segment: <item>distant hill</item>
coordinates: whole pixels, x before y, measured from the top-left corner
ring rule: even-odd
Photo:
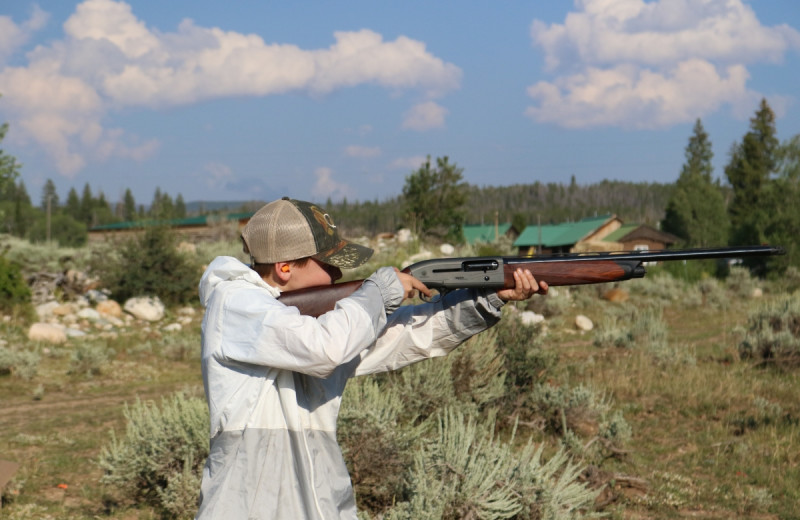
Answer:
[[[468,211],[465,224],[484,224],[494,222],[495,216],[502,222],[515,222],[523,228],[527,225],[566,222],[606,214],[615,214],[626,222],[642,223],[656,226],[664,216],[665,210],[673,185],[661,183],[611,181],[605,180],[596,184],[578,185],[573,178],[570,184],[536,182],[529,184],[497,187],[469,185]],[[335,216],[337,224],[351,236],[362,234],[369,235],[387,231],[393,231],[408,224],[404,222],[402,198],[398,196],[381,201],[344,201],[336,203],[317,201]],[[187,203],[187,214],[194,215],[221,211],[232,212],[256,211],[266,202],[260,201],[199,201]]]

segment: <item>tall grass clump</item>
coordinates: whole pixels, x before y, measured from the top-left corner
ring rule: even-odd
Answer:
[[[113,355],[113,350],[109,349],[108,345],[104,343],[91,341],[77,344],[71,352],[69,365],[68,374],[90,378],[101,374]]]
[[[384,376],[388,389],[396,393],[417,420],[423,420],[434,415],[443,407],[451,407],[474,413],[480,412],[503,397],[505,393],[505,377],[502,358],[496,348],[496,331],[491,329],[469,339],[466,343],[447,356],[429,360],[409,366],[399,371],[389,373]]]
[[[539,418],[545,431],[559,436],[566,447],[574,454],[589,462],[600,463],[605,458],[623,453],[625,445],[630,441],[632,430],[620,411],[613,410],[610,401],[584,385],[573,387],[537,384],[529,396],[528,404]]]
[[[482,519],[566,519],[587,517],[598,493],[579,481],[583,468],[572,462],[564,451],[558,451],[548,460],[544,460],[542,447],[529,442],[520,448],[514,448],[514,438],[505,443],[496,437],[493,417],[483,421],[451,409],[445,409],[436,421],[436,434],[417,451],[410,480],[410,497],[386,513],[384,518],[396,520],[455,519],[469,518]]]
[[[119,439],[112,430],[110,443],[103,447],[98,463],[104,472],[100,482],[106,485],[112,498],[151,505],[164,516],[171,518],[190,518],[195,514],[199,495],[202,467],[208,455],[209,449],[208,441],[209,419],[206,403],[203,399],[186,397],[180,392],[169,398],[163,398],[160,408],[155,403],[138,401],[132,406],[126,406],[124,412],[127,423],[125,435]]]
[[[612,310],[602,320],[595,335],[593,342],[596,347],[605,348],[638,349],[650,355],[656,364],[667,367],[679,365],[693,365],[697,362],[684,346],[677,348],[669,343],[669,328],[662,315],[662,309],[656,305],[640,306],[626,305]]]
[[[739,345],[739,353],[741,358],[755,360],[758,364],[773,366],[780,369],[796,368],[800,363],[800,294],[794,293],[782,297],[761,307],[750,314],[746,325],[742,333],[743,337]]]
[[[620,307],[611,308],[610,312],[602,319],[594,340],[594,345],[603,348],[607,347],[630,348],[637,346],[653,349],[658,347],[665,342],[668,334],[666,324],[663,320],[660,309],[652,305],[646,306],[625,305]]]
[[[37,374],[41,357],[37,352],[29,350],[21,350],[0,346],[0,376],[8,375],[12,375],[24,380],[32,380]]]
[[[425,425],[407,417],[406,405],[398,393],[381,385],[375,378],[359,377],[349,383],[344,394],[337,427],[337,437],[341,445],[355,491],[358,509],[378,514],[383,513],[396,503],[405,500],[408,494],[407,482],[416,446],[425,429]]]
[[[506,388],[509,395],[514,395],[528,391],[534,383],[538,382],[552,372],[558,360],[557,352],[544,348],[544,338],[540,324],[534,325],[525,324],[514,311],[506,312],[503,319],[492,329],[496,335],[496,343],[498,351],[503,355],[506,374]]]
[[[751,275],[750,271],[746,267],[734,265],[730,267],[729,273],[725,281],[725,287],[735,296],[741,298],[751,298],[755,290],[758,286],[758,280]]]

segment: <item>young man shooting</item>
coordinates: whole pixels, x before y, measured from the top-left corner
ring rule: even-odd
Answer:
[[[210,454],[204,468],[198,519],[357,519],[352,485],[336,437],[336,423],[345,383],[353,376],[394,370],[427,358],[446,355],[465,340],[498,322],[505,301],[529,299],[534,293],[547,293],[547,283],[537,282],[529,271],[514,272],[516,288],[497,291],[457,290],[434,303],[400,306],[418,292],[430,296],[428,288],[416,278],[389,267],[379,268],[354,294],[337,302],[335,309],[316,318],[300,314],[297,308],[284,305],[278,299],[280,292],[334,283],[341,277],[341,269],[361,266],[373,254],[371,249],[341,239],[331,215],[311,203],[284,198],[265,205],[251,218],[242,233],[244,251],[251,257],[251,267],[231,257],[218,257],[209,265],[200,282],[200,298],[206,309],[202,327],[202,369],[211,422]]]

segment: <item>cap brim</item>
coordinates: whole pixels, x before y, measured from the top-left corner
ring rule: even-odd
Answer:
[[[313,258],[330,265],[345,269],[355,268],[365,263],[373,255],[373,250],[365,246],[342,240],[337,246],[327,251],[313,255]]]

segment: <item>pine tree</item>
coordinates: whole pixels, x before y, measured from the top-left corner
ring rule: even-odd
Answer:
[[[712,178],[713,167],[711,161],[713,157],[711,143],[699,118],[695,124],[693,132],[685,151],[686,162],[683,167],[667,206],[662,229],[683,239],[687,247],[709,247],[726,243],[729,224],[724,198],[720,186]]]
[[[781,245],[787,250],[785,256],[771,258],[769,262],[771,267],[776,267],[779,272],[789,266],[800,267],[800,207],[797,203],[800,199],[800,133],[781,146],[778,154],[779,164],[778,168],[779,174],[768,186],[765,191],[764,202],[770,210],[767,216],[764,234],[766,243]]]
[[[90,227],[93,222],[93,217],[95,205],[95,201],[90,186],[87,181],[84,187],[81,198],[79,215],[76,219]]]
[[[463,227],[465,216],[464,208],[468,197],[468,185],[462,181],[462,169],[450,163],[447,156],[436,159],[436,167],[432,169],[430,158],[415,172],[407,177],[403,190],[403,196],[406,218],[418,233],[456,241],[463,241]]]
[[[137,213],[135,200],[130,189],[126,189],[124,194],[123,211],[122,217],[124,221],[134,221],[137,217]]]
[[[780,144],[776,136],[775,116],[765,99],[762,99],[759,109],[750,121],[750,130],[743,138],[742,142],[733,145],[729,164],[724,169],[729,182],[733,189],[733,199],[729,207],[732,230],[731,241],[734,245],[745,244],[757,244],[764,241],[764,228],[770,208],[764,207],[764,190],[777,166],[777,152]]]
[[[19,174],[20,165],[13,156],[8,155],[0,148],[0,195],[1,195],[14,184]],[[6,123],[0,125],[0,142],[1,144],[8,130],[8,124]]]
[[[186,206],[183,198],[181,194],[178,194],[175,201],[174,212],[174,218],[185,218],[187,214]]]
[[[55,185],[52,179],[47,179],[42,191],[41,204],[41,210],[47,212],[48,210],[53,211],[59,206],[59,199]]]
[[[65,206],[65,213],[73,218],[78,221],[81,221],[81,203],[79,198],[77,192],[74,187],[71,187],[67,197],[67,200]]]

